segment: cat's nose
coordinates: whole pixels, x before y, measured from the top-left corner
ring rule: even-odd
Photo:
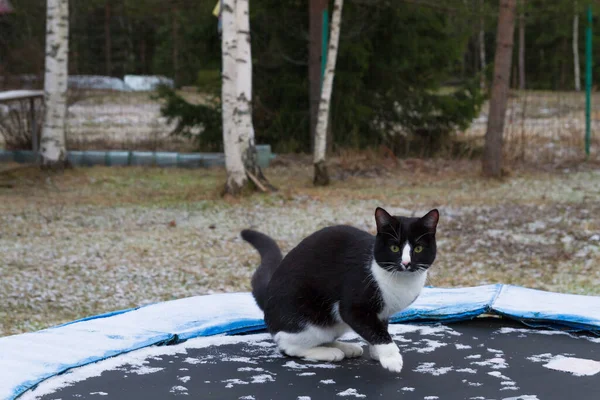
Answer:
[[[409,267],[410,265],[410,261],[408,261],[402,260],[401,263],[401,265],[405,267]]]

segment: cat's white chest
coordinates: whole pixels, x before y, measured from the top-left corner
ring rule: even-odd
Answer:
[[[371,265],[371,272],[381,292],[383,303],[383,310],[377,315],[381,319],[385,319],[409,306],[417,298],[425,284],[427,272],[404,272],[393,274],[380,267],[374,259]]]

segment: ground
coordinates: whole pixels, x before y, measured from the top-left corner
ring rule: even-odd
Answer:
[[[414,160],[381,163],[375,155],[356,155],[340,157],[331,163],[333,185],[323,188],[313,188],[310,158],[283,157],[264,172],[280,190],[274,194],[258,194],[239,200],[219,197],[225,178],[223,169],[199,170],[145,168],[82,168],[51,174],[32,168],[16,168],[0,174],[0,336],[31,331],[94,314],[188,296],[220,292],[247,291],[259,258],[253,249],[239,238],[239,231],[250,226],[275,237],[285,253],[311,232],[331,224],[349,224],[374,232],[374,207],[381,206],[399,215],[419,215],[436,206],[441,214],[438,235],[438,257],[430,273],[429,284],[442,287],[467,286],[501,282],[560,292],[600,295],[600,166],[597,162],[513,168],[510,176],[501,181],[481,179],[479,161]]]

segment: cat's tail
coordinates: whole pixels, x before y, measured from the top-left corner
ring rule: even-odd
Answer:
[[[259,253],[261,257],[261,264],[255,272],[252,278],[252,293],[259,307],[264,310],[267,299],[267,287],[274,272],[282,260],[283,256],[276,242],[268,236],[259,232],[251,230],[242,230],[241,237],[255,248]]]

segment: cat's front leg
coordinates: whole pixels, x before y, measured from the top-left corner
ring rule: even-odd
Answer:
[[[344,311],[340,308],[340,314],[343,320],[359,335],[369,343],[369,347],[371,358],[378,361],[386,369],[397,373],[401,372],[403,365],[403,360],[398,347],[393,341],[387,329],[387,321],[380,320],[377,315],[370,310],[364,310],[353,306],[350,311]]]

